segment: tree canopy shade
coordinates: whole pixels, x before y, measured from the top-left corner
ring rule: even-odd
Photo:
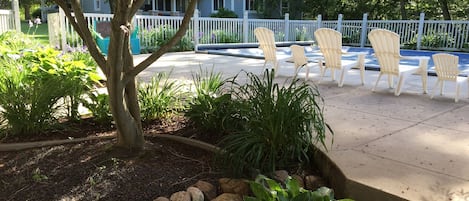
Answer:
[[[424,12],[426,17],[430,19],[443,19],[447,20],[456,19],[467,19],[469,16],[469,0],[390,0],[386,1],[380,0],[281,0],[257,0],[256,5],[257,11],[265,18],[282,18],[282,14],[286,13],[290,13],[290,19],[312,19],[321,14],[323,19],[337,19],[338,14],[343,14],[345,19],[362,19],[363,13],[368,13],[369,18],[377,20],[386,19],[418,19],[419,13]]]
[[[134,64],[129,42],[132,19],[145,0],[114,0],[114,14],[111,23],[111,32],[108,55],[104,57],[99,50],[95,41],[92,36],[82,10],[80,0],[54,0],[63,10],[70,23],[78,34],[83,40],[92,56],[107,78],[107,90],[109,94],[109,98],[111,111],[117,130],[117,145],[132,150],[139,150],[143,148],[144,140],[139,105],[138,106],[136,76],[159,58],[180,40],[185,34],[188,27],[196,5],[197,0],[191,0],[187,9],[180,28],[172,38],[155,52],[140,63],[136,65]],[[69,9],[67,2],[72,6]]]

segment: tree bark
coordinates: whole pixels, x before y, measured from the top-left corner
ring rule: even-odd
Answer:
[[[408,16],[407,18],[407,12],[406,8],[407,0],[400,0],[400,7],[401,19],[403,20],[407,20]]]
[[[24,10],[25,14],[24,12],[25,16],[25,20],[32,20],[31,16],[30,5],[23,5]]]
[[[447,20],[451,20],[451,16],[449,12],[448,3],[448,1],[446,0],[438,0],[439,3],[443,14],[444,19]]]
[[[111,26],[112,32],[110,37],[109,50],[107,58],[102,55],[95,42],[88,27],[81,8],[79,0],[71,0],[71,5],[73,9],[68,8],[66,0],[54,0],[64,11],[67,18],[75,30],[85,42],[91,55],[95,60],[106,76],[111,112],[116,125],[117,133],[118,145],[135,151],[143,148],[144,142],[143,132],[138,101],[138,92],[136,80],[136,76],[164,54],[184,36],[189,26],[195,7],[197,1],[193,0],[190,2],[181,25],[179,29],[170,41],[136,66],[133,62],[130,47],[130,34],[132,18],[145,0],[114,0],[114,15],[111,21]],[[76,15],[72,16],[72,9]]]

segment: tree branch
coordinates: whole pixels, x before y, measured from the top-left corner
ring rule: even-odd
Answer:
[[[193,15],[197,0],[191,0],[190,4],[187,9],[184,17],[180,27],[174,36],[164,45],[159,48],[157,52],[155,52],[146,59],[140,63],[132,70],[125,74],[125,75],[124,79],[127,80],[131,79],[137,75],[142,71],[144,70],[164,54],[169,51],[169,49],[175,45],[176,45],[185,34],[189,26],[190,21],[191,23],[191,18]]]
[[[143,4],[146,1],[144,0],[134,0],[134,1],[131,8],[130,15],[130,16],[134,16],[138,10]],[[129,21],[131,20],[130,18]]]

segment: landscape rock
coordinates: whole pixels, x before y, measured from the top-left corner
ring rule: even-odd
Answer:
[[[205,200],[211,200],[217,197],[217,192],[215,186],[208,182],[207,182],[200,180],[199,180],[192,186],[197,188],[203,192]]]
[[[248,194],[250,190],[249,184],[245,181],[241,179],[221,178],[219,181],[220,186],[223,193],[231,193],[243,195],[248,195]]]
[[[295,174],[291,176],[293,180],[294,179],[297,180],[300,186],[300,187],[305,188],[305,183],[303,177],[302,177],[298,175]]]
[[[168,198],[164,197],[159,197],[153,200],[154,201],[170,201]]]
[[[212,200],[210,201],[243,201],[242,196],[238,194],[228,193],[224,193],[220,195],[219,196]]]
[[[191,201],[191,197],[189,192],[183,191],[178,191],[180,192],[173,193],[170,198],[170,201]]]
[[[274,179],[275,179],[283,183],[285,183],[286,179],[288,178],[289,174],[286,170],[277,170],[279,171],[275,171],[274,175]]]
[[[325,184],[324,180],[320,177],[312,175],[309,175],[305,177],[305,189],[311,190],[315,190],[320,187],[325,186]]]
[[[196,187],[188,187],[186,191],[190,193],[191,199],[193,201],[204,201],[204,196],[202,191]]]

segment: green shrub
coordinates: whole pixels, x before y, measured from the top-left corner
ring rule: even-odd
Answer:
[[[51,48],[39,47],[37,42],[29,42],[26,36],[19,34],[8,32],[0,36],[0,50],[3,54],[0,57],[0,107],[4,109],[0,111],[1,115],[7,122],[6,128],[8,133],[15,135],[39,133],[49,128],[54,124],[57,118],[64,115],[60,112],[65,107],[69,109],[69,116],[76,117],[78,116],[77,108],[79,104],[80,95],[91,88],[93,80],[97,76],[94,71],[95,67],[86,65],[81,61],[75,61],[76,57],[67,54],[63,54]],[[67,96],[72,101],[68,106],[65,105]],[[9,49],[4,45],[11,45]]]
[[[83,101],[84,106],[90,110],[90,111],[93,115],[95,121],[100,124],[105,125],[110,125],[112,120],[112,116],[109,105],[109,95],[107,94],[101,94],[93,92],[90,92],[87,97],[88,98]]]
[[[201,38],[202,43],[237,43],[241,42],[239,38],[236,34],[230,33],[223,30],[215,30],[209,35],[205,35],[205,36]]]
[[[144,30],[142,32],[143,37],[146,38],[151,38],[152,40],[148,42],[147,43],[147,51],[152,52],[156,51],[157,49],[168,42],[171,38],[173,36],[176,34],[177,30],[169,26],[161,26],[159,27],[154,29],[150,29]],[[191,38],[186,35],[181,38],[181,40],[169,51],[189,51],[194,49],[194,45],[191,39]]]
[[[219,8],[217,12],[210,15],[210,17],[215,18],[236,18],[238,17],[236,13],[235,12],[225,8]]]
[[[39,46],[39,42],[35,40],[32,40],[31,38],[20,32],[12,31],[8,31],[1,34],[0,35],[0,55],[15,55],[15,54],[19,55],[22,50],[29,49]]]
[[[326,132],[331,130],[324,120],[322,105],[323,101],[316,87],[300,81],[296,79],[284,86],[274,82],[274,74],[266,71],[263,79],[251,73],[247,73],[248,83],[243,85],[235,83],[232,91],[233,99],[240,102],[238,119],[246,119],[243,129],[225,136],[221,143],[222,151],[218,157],[218,161],[228,172],[237,176],[249,174],[254,170],[264,173],[269,173],[283,167],[309,161],[309,153],[312,149],[312,143],[319,143],[326,147],[325,142]]]
[[[239,124],[240,120],[236,118],[235,114],[237,113],[238,107],[237,102],[233,101],[230,94],[223,94],[223,87],[226,82],[222,77],[222,73],[214,73],[212,68],[212,71],[202,70],[193,76],[193,79],[195,87],[195,95],[193,99],[189,104],[189,107],[185,114],[201,129],[207,133],[219,135],[218,137],[222,136],[223,134],[230,133],[239,128]]]
[[[350,199],[345,199],[337,200],[334,198],[334,194],[333,190],[326,187],[322,187],[314,191],[306,190],[300,187],[299,182],[289,176],[285,182],[285,187],[273,180],[266,177],[262,175],[256,177],[255,181],[250,181],[250,187],[254,195],[254,197],[247,196],[243,198],[246,201],[354,201]]]
[[[421,46],[424,48],[441,48],[446,46],[445,43],[449,45],[453,44],[455,41],[453,37],[452,37],[447,33],[435,33],[437,34],[423,35],[421,38]],[[416,35],[411,41],[403,45],[407,49],[416,49],[417,47],[417,40],[418,36]]]
[[[141,84],[138,89],[139,93],[138,95],[142,119],[144,121],[150,121],[156,119],[165,118],[183,110],[184,106],[182,99],[186,93],[182,90],[184,85],[179,84],[175,81],[169,81],[169,75],[165,73],[157,73],[152,79],[150,83],[146,84]]]
[[[296,35],[295,39],[297,40],[295,41],[304,41],[311,40],[310,36],[309,35],[311,34],[308,34],[306,27],[302,27],[302,29],[298,29],[298,28],[295,29]]]

